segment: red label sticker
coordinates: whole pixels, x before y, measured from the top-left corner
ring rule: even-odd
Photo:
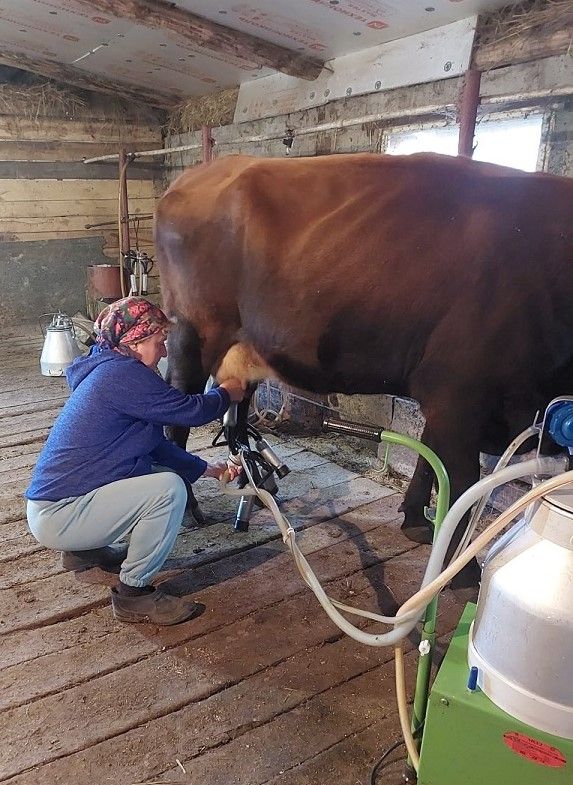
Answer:
[[[563,768],[566,764],[566,759],[560,750],[547,744],[533,738],[517,732],[508,732],[503,735],[504,743],[513,751],[519,755],[540,765],[553,768]]]

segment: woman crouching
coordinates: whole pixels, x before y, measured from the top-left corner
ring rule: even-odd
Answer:
[[[168,385],[157,372],[157,362],[166,355],[165,341],[169,323],[163,311],[142,297],[127,297],[107,307],[97,319],[98,340],[88,356],[76,360],[66,373],[72,392],[51,431],[35,467],[30,485],[26,492],[28,525],[35,538],[46,547],[63,551],[63,567],[76,571],[96,566],[120,574],[118,587],[112,589],[111,599],[114,616],[123,622],[150,622],[162,625],[178,624],[197,615],[202,606],[183,598],[170,595],[151,585],[171,551],[184,514],[187,497],[184,479],[192,483],[200,477],[220,478],[227,467],[226,463],[210,464],[169,442],[163,434],[163,426],[200,426],[220,418],[232,402],[242,400],[243,390],[239,381],[231,379],[203,395],[185,395]],[[129,534],[129,544],[116,544]],[[229,468],[233,479],[238,469]]]

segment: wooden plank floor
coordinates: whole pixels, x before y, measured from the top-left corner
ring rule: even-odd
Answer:
[[[203,602],[207,609],[199,618],[173,628],[116,623],[109,608],[109,588],[115,579],[96,569],[77,576],[61,571],[58,555],[39,546],[27,531],[22,494],[44,439],[67,394],[65,380],[42,378],[38,365],[42,337],[27,328],[5,329],[0,347],[0,724],[0,782],[14,785],[176,783],[195,785],[321,785],[333,779],[339,785],[369,784],[371,769],[382,751],[400,736],[394,697],[392,652],[363,646],[345,637],[329,620],[299,576],[267,511],[255,513],[248,534],[236,534],[231,527],[236,502],[220,494],[218,484],[206,480],[195,487],[210,524],[199,529],[184,527],[160,578],[171,590]],[[352,604],[388,612],[415,591],[425,565],[427,548],[410,543],[399,533],[401,494],[307,449],[303,440],[274,440],[293,471],[279,488],[284,510],[298,532],[301,546],[330,595]],[[445,637],[455,626],[461,609],[446,591],[441,602],[439,629]],[[219,451],[209,446],[214,429],[202,428],[192,434],[188,448],[213,458]],[[403,764],[402,750],[376,779],[378,785],[400,783]],[[407,642],[410,676],[415,666],[414,638]]]

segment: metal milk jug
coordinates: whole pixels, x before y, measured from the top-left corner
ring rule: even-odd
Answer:
[[[42,376],[63,376],[75,358],[81,355],[82,353],[76,341],[73,323],[72,319],[63,313],[59,312],[54,314],[45,314],[49,317],[53,316],[51,323],[45,330],[40,322],[45,338],[40,359],[40,365]]]

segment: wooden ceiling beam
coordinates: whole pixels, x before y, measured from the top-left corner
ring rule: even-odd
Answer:
[[[162,29],[176,34],[197,46],[231,56],[296,77],[308,80],[316,79],[322,71],[324,62],[243,32],[226,27],[180,8],[174,3],[161,0],[75,0],[82,5],[89,7],[90,11],[129,21],[153,29]]]
[[[24,53],[0,52],[0,64],[7,65],[86,90],[110,94],[142,104],[148,104],[163,109],[171,109],[181,101],[182,97],[178,94],[159,93],[121,82],[108,79],[72,66],[51,61],[31,58]]]

